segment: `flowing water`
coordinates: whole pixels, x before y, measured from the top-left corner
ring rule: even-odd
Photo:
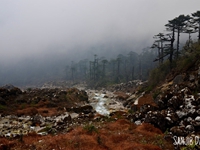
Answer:
[[[98,113],[102,115],[106,115],[105,116],[109,115],[112,111],[125,110],[125,109],[122,104],[122,103],[117,101],[115,97],[117,97],[111,92],[94,91],[91,90],[89,92],[88,90],[89,99],[90,103],[96,111]],[[102,94],[105,93],[107,94]]]
[[[94,99],[98,100],[98,102],[94,105],[94,109],[97,110],[95,111],[102,115],[109,115],[110,113],[110,112],[106,106],[106,102],[107,104],[109,100],[106,98],[104,98],[105,94],[100,94],[96,93]]]

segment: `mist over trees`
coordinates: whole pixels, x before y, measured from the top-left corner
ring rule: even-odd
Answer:
[[[41,85],[49,81],[69,81],[74,83],[81,82],[96,80],[96,79],[100,80],[109,81],[110,78],[112,82],[117,81],[125,81],[124,73],[126,76],[126,80],[130,80],[133,75],[133,70],[134,72],[135,80],[138,75],[137,71],[139,64],[137,61],[138,53],[134,52],[134,48],[137,52],[139,50],[135,48],[120,42],[116,43],[112,43],[108,42],[108,43],[99,44],[91,46],[89,49],[84,49],[80,51],[81,47],[75,47],[71,53],[62,53],[62,56],[57,52],[60,47],[55,47],[51,50],[56,52],[52,54],[47,55],[42,53],[39,58],[34,56],[28,57],[17,62],[6,64],[0,63],[0,70],[1,76],[0,85],[2,86],[6,84],[12,84],[18,86],[28,86]],[[128,68],[133,61],[132,68]],[[118,70],[118,78],[116,78],[116,73]],[[152,57],[150,61],[153,64]],[[112,69],[112,72],[107,70]],[[117,71],[117,65],[119,65]],[[96,53],[96,59],[94,55],[95,55]],[[138,64],[135,66],[133,65]],[[122,68],[125,67],[125,69]],[[116,80],[112,81],[114,79]]]
[[[152,48],[158,48],[158,55],[156,59],[153,61],[159,61],[160,64],[164,63],[163,62],[164,57],[169,56],[168,58],[170,62],[170,68],[172,68],[172,65],[173,59],[177,59],[181,53],[180,50],[180,35],[181,33],[185,33],[189,35],[187,42],[186,40],[187,46],[190,46],[191,41],[192,43],[191,34],[198,32],[198,41],[200,38],[200,30],[199,32],[200,26],[200,11],[196,11],[198,12],[193,13],[190,15],[180,15],[171,20],[170,19],[166,25],[165,23],[166,31],[170,33],[163,34],[165,33],[160,33],[154,36],[156,39],[153,45],[152,44]],[[175,49],[174,43],[176,40],[176,47]],[[162,44],[165,43],[164,45]]]
[[[198,40],[200,37],[200,10],[189,15],[180,15],[170,20],[164,25],[165,29],[165,33],[159,32],[153,36],[154,40],[153,46],[144,48],[142,44],[138,47],[133,47],[132,44],[125,43],[118,41],[103,43],[98,43],[94,44],[89,47],[78,47],[73,48],[71,53],[69,53],[58,55],[56,52],[61,46],[51,48],[54,53],[50,55],[41,55],[42,59],[32,57],[22,60],[18,63],[14,63],[9,65],[4,64],[0,64],[0,72],[1,76],[0,85],[8,84],[10,83],[18,86],[31,85],[40,85],[48,81],[58,80],[69,81],[75,84],[76,83],[85,82],[92,87],[105,86],[111,84],[131,81],[132,80],[148,80],[149,72],[155,67],[164,62],[164,60],[169,60],[170,64],[169,68],[172,68],[173,60],[177,59],[181,53],[180,41],[183,34],[188,35],[187,46],[189,46],[192,42],[192,34],[197,34]]]
[[[152,50],[148,48],[142,50],[144,51],[140,54],[137,53],[132,51],[126,54],[118,54],[117,57],[114,57],[108,60],[106,57],[102,57],[97,55],[98,54],[94,54],[93,59],[90,60],[86,59],[81,60],[77,62],[76,63],[72,61],[71,66],[67,65],[65,70],[66,72],[66,80],[73,81],[74,83],[77,82],[85,81],[91,86],[105,86],[109,84],[125,82],[127,82],[131,80],[136,80],[138,79],[143,80],[147,80],[149,71],[155,66],[155,63],[153,63],[153,59],[156,55],[155,51]]]
[[[150,48],[143,49],[143,53],[139,54],[133,51],[126,53],[119,54],[115,57],[109,60],[104,57],[99,57],[96,53],[93,60],[82,60],[71,67],[71,72],[73,81],[85,81],[92,86],[104,86],[108,84],[116,83],[127,82],[131,80],[147,80],[149,76],[149,71],[154,68],[157,64],[152,61],[154,58],[154,62],[158,61],[158,64],[163,64],[164,60],[168,59],[170,63],[169,68],[173,68],[172,67],[173,60],[178,58],[181,53],[180,48],[180,37],[183,32],[189,35],[187,42],[189,46],[192,41],[191,36],[192,32],[193,33],[199,32],[200,24],[200,11],[195,12],[197,13],[192,13],[192,15],[180,15],[169,21],[165,25],[167,33],[159,33],[154,36],[155,41]],[[68,73],[66,74],[70,74],[70,69],[67,69]],[[65,79],[70,80],[70,78],[68,77]]]

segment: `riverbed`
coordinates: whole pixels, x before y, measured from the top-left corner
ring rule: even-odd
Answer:
[[[0,113],[0,136],[13,137],[24,134],[27,134],[31,132],[35,132],[39,134],[44,135],[48,134],[49,130],[60,128],[60,127],[66,130],[80,120],[81,116],[82,115],[77,113],[71,112],[66,112],[63,114],[61,114],[57,116],[48,117],[44,117],[38,114],[34,116],[22,116],[18,117],[13,115],[3,116]],[[95,111],[95,114],[99,114],[105,116],[109,116],[111,112],[118,111],[126,111],[126,108],[116,99],[116,95],[111,92],[103,90],[98,91],[96,90],[86,90],[87,93],[89,98],[89,105],[91,105]],[[39,125],[34,125],[33,122],[35,121],[39,122]],[[66,120],[70,122],[68,124]],[[83,121],[85,121],[83,117]],[[86,116],[84,117],[87,117],[87,113]]]
[[[123,104],[116,99],[116,95],[109,91],[99,91],[91,90],[87,90],[87,91],[89,98],[90,105],[93,106],[94,110],[96,110],[96,112],[102,115],[108,116],[106,115],[108,115],[114,111],[126,111],[126,108],[122,105]]]

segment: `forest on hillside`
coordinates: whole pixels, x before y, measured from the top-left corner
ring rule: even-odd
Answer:
[[[169,63],[168,71],[173,67],[173,60],[176,60],[182,53],[181,49],[189,47],[195,41],[192,38],[192,34],[197,34],[199,41],[200,39],[200,11],[195,12],[190,15],[180,15],[169,21],[165,24],[166,32],[156,34],[152,37],[156,40],[151,44],[153,45],[143,49],[142,53],[139,54],[133,51],[126,54],[118,54],[118,56],[109,60],[104,56],[99,56],[95,53],[93,60],[84,59],[77,62],[71,61],[71,64],[67,65],[65,69],[66,73],[66,80],[74,81],[73,83],[84,81],[89,85],[93,87],[104,86],[115,83],[127,82],[131,80],[148,80],[150,71],[156,67],[162,64],[165,60],[170,62]],[[180,45],[181,37],[183,33],[188,35],[188,37],[185,45]]]

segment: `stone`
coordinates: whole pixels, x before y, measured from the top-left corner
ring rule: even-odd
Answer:
[[[35,126],[42,124],[44,121],[43,117],[40,115],[35,115],[34,117],[33,115],[32,121],[32,125]]]
[[[179,84],[183,82],[184,76],[182,75],[177,75],[173,80],[173,85]]]
[[[195,76],[192,74],[190,74],[189,77],[189,81],[191,82],[195,81]]]
[[[183,99],[179,96],[173,96],[172,98],[168,100],[168,104],[167,102],[168,107],[171,107],[176,110],[177,109],[181,106],[180,105],[184,104],[183,103]]]
[[[151,111],[146,114],[144,122],[153,124],[154,126],[159,128],[160,129],[164,132],[165,132],[168,127],[167,126],[167,122],[164,115],[159,112],[160,111],[156,111],[154,112]]]
[[[11,84],[7,84],[1,87],[8,90],[14,89],[16,87]]]
[[[185,129],[187,129],[185,130],[189,132],[187,133],[190,133],[194,131],[194,126],[192,125],[187,125]]]
[[[87,114],[92,112],[93,111],[93,107],[90,105],[87,105],[83,106],[72,108],[72,112],[73,111],[76,113],[83,113]]]
[[[181,110],[177,111],[176,112],[177,116],[178,114],[179,119],[183,118],[183,117],[187,116],[187,113],[183,111],[179,111]]]
[[[64,117],[63,121],[65,122],[69,122],[68,123],[72,121],[71,115],[69,114],[68,116]]]
[[[138,120],[134,122],[136,125],[141,125],[142,124],[141,120]]]
[[[170,131],[174,134],[172,135],[181,136],[186,136],[187,134],[187,132],[185,130],[185,126],[175,126],[170,129]]]
[[[195,118],[195,122],[196,121],[200,122],[200,116],[198,116]]]

